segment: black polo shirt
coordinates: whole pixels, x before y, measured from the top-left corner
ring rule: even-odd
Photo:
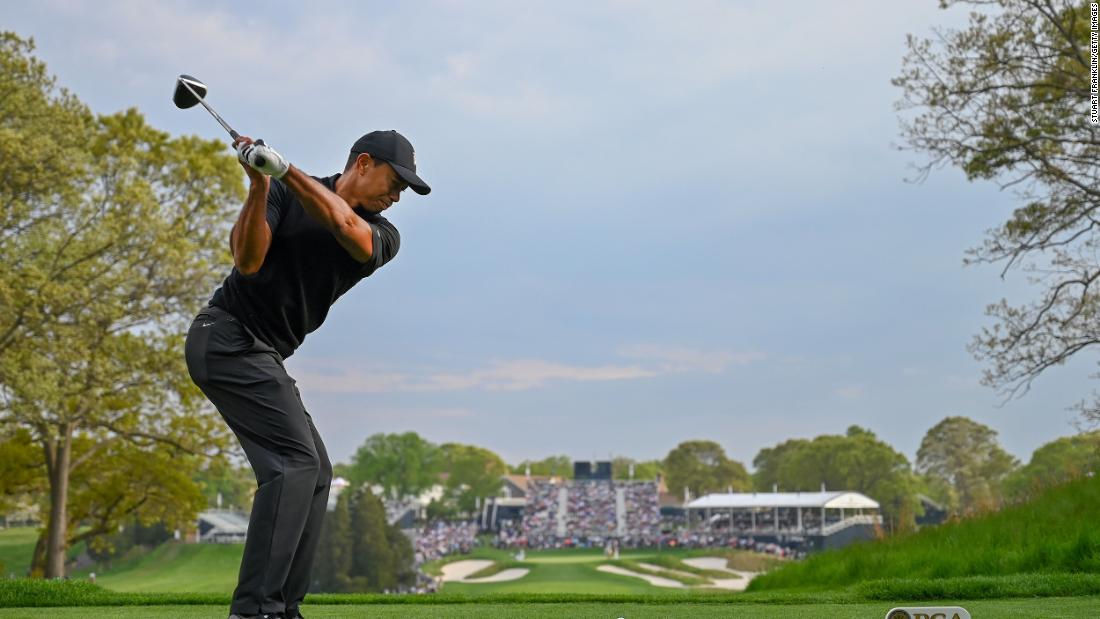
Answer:
[[[267,201],[266,219],[272,232],[272,241],[260,270],[252,275],[244,275],[234,268],[209,302],[237,316],[254,334],[277,350],[284,358],[289,357],[304,340],[305,335],[315,330],[323,323],[332,304],[358,281],[370,275],[394,257],[399,249],[400,237],[395,227],[381,215],[357,208],[356,213],[370,224],[373,231],[373,256],[367,263],[358,262],[340,245],[332,234],[308,214],[296,196],[279,180],[271,179]],[[340,174],[323,178],[313,177],[332,191]]]

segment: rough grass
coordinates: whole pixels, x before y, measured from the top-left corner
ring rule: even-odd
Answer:
[[[684,557],[718,557],[726,559],[728,569],[753,572],[765,572],[792,562],[788,559],[781,559],[774,556],[746,550],[715,548],[709,549],[692,549],[685,552]]]
[[[919,580],[1046,573],[1100,573],[1100,529],[1096,525],[1096,517],[1100,512],[1100,482],[1099,478],[1079,480],[1051,490],[1031,502],[982,517],[926,529],[912,535],[856,544],[840,550],[820,553],[800,562],[793,562],[754,579],[749,586],[750,591],[813,587],[834,588],[880,579]]]

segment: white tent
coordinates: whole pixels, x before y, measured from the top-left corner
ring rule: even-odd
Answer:
[[[815,492],[729,493],[710,494],[685,503],[689,524],[693,522],[693,514],[702,514],[702,521],[708,525],[725,525],[729,531],[757,534],[815,534],[828,536],[850,526],[881,524],[882,520],[878,513],[879,503],[861,493],[846,491],[823,491]]]
[[[859,493],[840,491],[824,492],[727,493],[717,494],[709,494],[689,502],[685,507],[689,509],[740,509],[781,507],[785,508],[876,509],[880,507],[879,503]]]

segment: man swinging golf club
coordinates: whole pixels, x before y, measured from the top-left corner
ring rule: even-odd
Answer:
[[[423,196],[431,189],[416,173],[413,148],[405,137],[393,130],[369,132],[353,144],[344,172],[322,178],[311,177],[289,163],[271,147],[241,135],[233,143],[250,182],[247,198],[229,237],[235,266],[190,326],[186,342],[186,359],[191,377],[218,410],[240,442],[255,473],[257,484],[239,576],[230,609],[230,619],[260,617],[293,619],[309,587],[311,567],[326,510],[332,469],[325,447],[284,364],[307,335],[322,324],[332,304],[351,287],[391,260],[399,249],[399,233],[381,213],[398,201],[407,186]]]

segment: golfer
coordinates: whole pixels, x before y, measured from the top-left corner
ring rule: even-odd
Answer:
[[[230,608],[230,619],[258,617],[293,619],[308,589],[313,558],[327,507],[332,468],[322,441],[283,362],[323,323],[331,305],[344,293],[392,259],[399,249],[399,232],[381,213],[399,201],[401,192],[410,186],[419,195],[429,194],[430,188],[417,174],[411,142],[395,131],[374,131],[354,142],[344,172],[322,178],[310,177],[262,142],[242,136],[233,142],[250,183],[247,198],[229,237],[235,266],[188,329],[185,351],[190,377],[216,407],[238,439],[254,471],[257,484],[238,580]]]

